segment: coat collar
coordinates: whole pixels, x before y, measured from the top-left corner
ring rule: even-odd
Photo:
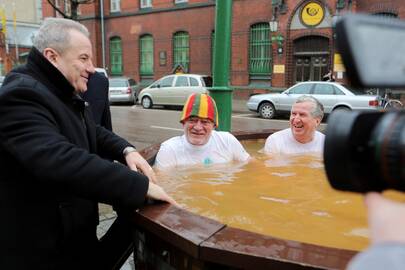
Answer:
[[[31,73],[30,75],[36,78],[46,85],[51,92],[63,99],[72,99],[72,97],[76,95],[74,87],[70,83],[58,69],[54,66],[33,46],[28,56],[27,62],[28,72]]]

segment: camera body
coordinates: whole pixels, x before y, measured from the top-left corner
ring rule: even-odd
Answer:
[[[329,116],[324,149],[324,159],[326,174],[331,185],[336,189],[357,192],[380,191],[387,189],[393,189],[405,191],[405,110],[400,110],[382,112],[358,112],[336,111]],[[393,90],[405,87],[405,53],[405,26],[405,22],[395,19],[390,19],[367,15],[355,15],[345,15],[336,25],[337,45],[347,72],[350,84],[356,87],[365,88],[389,88]]]

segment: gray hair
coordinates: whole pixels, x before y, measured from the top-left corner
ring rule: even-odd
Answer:
[[[311,110],[311,114],[314,118],[318,118],[319,117],[322,121],[322,119],[324,115],[324,108],[323,106],[315,97],[306,95],[301,95],[303,96],[298,97],[295,103],[299,103],[308,102],[312,103],[314,105],[312,111]]]
[[[87,37],[89,37],[89,32],[87,28],[83,25],[75,21],[69,19],[48,17],[44,20],[33,40],[33,44],[35,48],[42,52],[47,48],[52,48],[59,52],[59,53],[63,53],[70,45],[70,30],[75,30],[83,34]]]

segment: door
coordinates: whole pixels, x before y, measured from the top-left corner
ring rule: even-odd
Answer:
[[[174,76],[169,76],[163,78],[155,83],[151,88],[152,89],[153,87],[153,102],[156,104],[171,104],[167,102],[170,99],[173,80],[174,80]]]
[[[313,84],[311,83],[303,83],[292,87],[281,94],[279,100],[277,105],[276,103],[276,109],[282,111],[290,111],[294,102],[295,102],[298,97],[303,95],[310,94]]]
[[[314,81],[321,81],[323,76],[328,73],[328,71],[330,68],[330,52],[329,39],[325,37],[319,36],[306,36],[294,40],[294,60],[293,58],[294,67],[293,82]]]
[[[322,103],[324,107],[324,111],[328,113],[331,112],[332,109],[336,103],[337,98],[336,97],[334,88],[336,88],[332,85],[327,83],[319,83],[317,84],[316,84],[313,90],[313,96],[318,99],[318,101]]]
[[[295,83],[306,81],[321,81],[323,76],[327,73],[329,69],[327,62],[329,57],[325,55],[323,56],[295,56]]]

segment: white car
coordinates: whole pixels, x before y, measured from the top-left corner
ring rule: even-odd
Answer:
[[[109,78],[109,102],[111,103],[122,102],[135,104],[136,100],[136,94],[137,86],[136,82],[132,78],[122,77],[112,77],[114,78]]]
[[[152,108],[153,105],[176,106],[183,106],[190,94],[197,93],[208,93],[207,87],[212,87],[212,78],[206,75],[190,74],[174,74],[163,77],[154,82],[149,86],[141,90],[138,99],[143,107],[147,109]]]
[[[323,104],[324,108],[325,114],[329,114],[334,110],[340,109],[351,110],[381,110],[382,98],[377,95],[369,95],[364,92],[358,90],[352,89],[335,82],[301,82],[280,93],[262,94],[251,96],[248,101],[247,104],[248,109],[257,113],[263,118],[269,119],[273,118],[280,113],[289,113],[295,101],[299,96],[308,95],[315,97]]]

